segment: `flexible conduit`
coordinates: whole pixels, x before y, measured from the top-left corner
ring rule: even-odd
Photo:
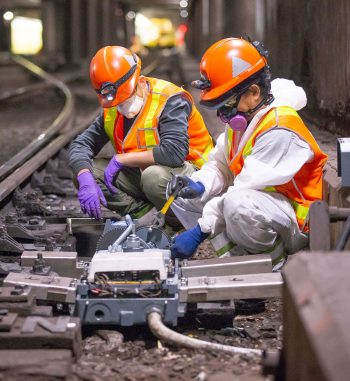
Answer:
[[[215,351],[220,351],[232,353],[237,354],[251,354],[255,355],[262,356],[262,351],[257,349],[252,349],[232,346],[215,343],[208,342],[186,336],[176,332],[170,329],[163,324],[162,319],[161,313],[158,311],[153,311],[149,313],[147,318],[149,327],[152,332],[156,337],[165,342],[178,347],[184,347],[194,349],[201,349]]]

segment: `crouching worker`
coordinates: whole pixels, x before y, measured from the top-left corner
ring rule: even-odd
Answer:
[[[99,50],[93,58],[90,65],[90,79],[103,109],[92,124],[72,142],[69,153],[70,157],[70,164],[79,185],[78,196],[83,212],[94,218],[101,218],[101,203],[121,215],[129,214],[134,218],[140,218],[153,208],[161,209],[166,201],[166,187],[172,175],[190,175],[204,164],[213,145],[211,138],[200,114],[197,110],[190,94],[178,86],[163,80],[141,76],[141,63],[140,58],[125,48],[118,46],[108,46]],[[109,140],[113,144],[116,154],[109,160],[94,158]]]
[[[186,178],[187,184],[172,207],[178,217],[188,230],[176,237],[172,247],[172,256],[186,259],[192,256],[200,243],[208,236],[219,255],[228,255],[258,253],[271,253],[273,265],[281,265],[286,254],[294,253],[308,244],[308,215],[310,204],[314,201],[322,198],[322,170],[327,158],[320,148],[296,111],[306,106],[306,96],[302,88],[295,86],[294,82],[283,79],[276,79],[271,82],[266,49],[259,43],[236,38],[227,38],[212,45],[205,53],[200,64],[201,79],[192,84],[202,90],[200,104],[217,111],[217,115],[226,125],[225,131],[218,139],[217,144],[209,155],[209,161],[197,172]],[[176,178],[169,185],[169,192],[173,190]],[[195,198],[188,200],[188,195]]]

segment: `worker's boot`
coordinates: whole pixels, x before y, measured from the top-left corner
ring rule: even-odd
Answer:
[[[146,204],[145,207],[135,213],[131,215],[135,222],[137,226],[146,225],[152,225],[154,222],[155,216],[157,213],[157,209],[149,204]]]

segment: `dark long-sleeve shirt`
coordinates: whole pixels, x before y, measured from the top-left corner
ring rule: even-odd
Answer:
[[[153,153],[156,164],[174,167],[178,167],[183,164],[189,151],[188,119],[192,109],[192,105],[189,100],[180,94],[169,98],[160,116],[158,129],[160,140],[159,146],[153,148]],[[104,128],[104,124],[103,111],[101,111],[92,124],[81,134],[74,139],[69,148],[69,165],[75,174],[85,168],[92,170],[92,160],[100,151],[109,140]],[[131,127],[135,119],[130,119],[124,118],[124,137]]]

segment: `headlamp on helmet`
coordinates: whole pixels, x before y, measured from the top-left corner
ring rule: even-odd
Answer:
[[[132,66],[129,71],[115,82],[114,83],[110,82],[104,82],[100,88],[101,89],[95,89],[96,93],[107,99],[107,101],[112,101],[115,97],[116,94],[119,87],[124,83],[133,75],[136,70],[137,66],[137,60],[134,54],[133,53],[133,57],[135,61],[135,65]]]
[[[202,75],[201,74],[201,78],[198,80],[193,81],[191,82],[191,86],[193,86],[195,88],[202,90],[207,89],[211,87],[211,82],[206,78]]]

